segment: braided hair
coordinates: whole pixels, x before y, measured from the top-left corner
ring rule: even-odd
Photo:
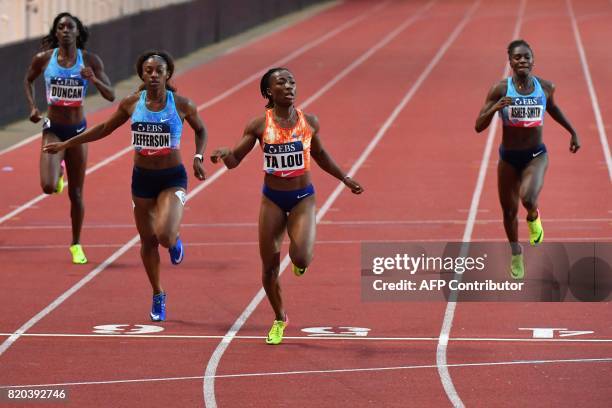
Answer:
[[[59,14],[54,18],[53,23],[48,35],[42,38],[41,43],[41,50],[47,50],[57,48],[59,45],[59,41],[56,35],[57,28],[61,19],[64,17],[69,17],[76,23],[77,29],[79,33],[76,40],[77,42],[77,48],[81,49],[85,49],[85,45],[89,37],[89,32],[87,28],[82,23],[79,18],[67,12],[64,12]]]
[[[272,97],[268,92],[269,87],[269,83],[271,75],[279,71],[290,71],[286,68],[282,67],[276,67],[270,69],[265,73],[261,79],[260,84],[260,91],[264,99],[268,99],[268,103],[266,104],[266,108],[272,108],[274,105]]]
[[[157,50],[148,50],[141,54],[138,58],[136,64],[136,70],[140,78],[143,79],[143,65],[145,61],[152,57],[159,57],[165,62],[168,74],[168,77],[166,81],[166,89],[171,91],[176,92],[177,88],[169,82],[174,72],[175,67],[173,58],[168,52]],[[139,90],[143,90],[146,87],[143,83],[139,88]]]

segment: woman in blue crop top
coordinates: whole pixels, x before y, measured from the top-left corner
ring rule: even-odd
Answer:
[[[163,321],[166,317],[166,294],[160,283],[160,268],[159,245],[168,249],[172,264],[179,264],[183,259],[184,253],[183,246],[178,234],[186,198],[187,176],[179,150],[183,123],[185,119],[195,132],[196,142],[193,169],[195,177],[204,181],[203,154],[206,143],[206,131],[195,104],[190,100],[177,94],[175,88],[168,82],[174,71],[174,61],[170,55],[161,51],[147,51],[139,57],[136,64],[138,74],[144,83],[139,90],[123,99],[117,110],[108,120],[65,142],[49,143],[42,148],[45,152],[54,153],[103,138],[131,119],[131,140],[135,150],[132,178],[132,198],[134,205],[134,216],[141,242],[141,258],[153,290],[153,302],[149,318],[154,321]]]
[[[35,123],[43,119],[35,103],[33,81],[44,73],[48,107],[47,117],[43,121],[42,144],[66,140],[86,130],[86,123],[82,105],[89,82],[93,83],[103,97],[111,102],[115,99],[114,91],[106,74],[101,59],[95,54],[84,50],[88,37],[88,31],[78,18],[68,13],[61,13],[55,17],[49,33],[42,41],[42,51],[35,55],[25,77],[25,91],[30,110],[30,120]],[[69,183],[68,187],[71,206],[72,232],[72,242],[70,248],[73,263],[80,264],[86,263],[87,259],[80,244],[80,237],[84,214],[84,208],[82,195],[87,157],[87,145],[81,145],[70,149],[60,155],[51,155],[41,151],[40,160],[40,183],[45,194],[60,193],[64,188],[62,160],[64,160]]]
[[[507,49],[512,76],[501,81],[493,86],[490,91],[476,121],[475,130],[480,133],[489,126],[496,112],[500,113],[503,123],[502,141],[499,149],[500,157],[498,164],[498,192],[503,214],[504,227],[512,250],[510,273],[513,278],[522,279],[525,273],[521,246],[518,242],[518,212],[519,200],[527,211],[527,220],[531,245],[537,245],[543,241],[543,230],[538,205],[538,197],[542,188],[544,176],[548,165],[547,151],[542,138],[544,112],[548,112],[550,116],[571,134],[569,152],[576,153],[581,146],[576,132],[554,100],[555,87],[551,82],[532,76],[533,60],[533,52],[528,43],[523,40],[517,40],[510,43]]]

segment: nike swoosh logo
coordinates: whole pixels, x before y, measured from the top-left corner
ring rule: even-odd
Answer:
[[[150,156],[158,154],[161,151],[157,150],[144,150],[146,151],[146,155]]]
[[[83,131],[84,129],[85,131],[85,127],[84,127],[77,129],[76,132],[79,133]]]
[[[294,173],[294,171],[290,171],[288,172],[281,172],[281,177],[285,177],[293,173]]]
[[[165,119],[161,119],[160,122],[162,122],[162,123],[170,120],[170,118],[163,118]]]
[[[308,193],[303,195],[299,195],[298,194],[297,199],[299,199],[303,198],[309,195]]]
[[[532,155],[534,158],[538,156],[542,153],[544,152],[542,151],[538,151],[540,152],[534,153]]]
[[[151,318],[152,319],[156,320],[159,319],[159,315],[158,314],[154,314],[152,313],[150,314]]]
[[[71,74],[70,76],[71,78],[78,77],[81,75],[79,74]]]

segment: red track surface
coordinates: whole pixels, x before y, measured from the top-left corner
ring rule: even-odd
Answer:
[[[202,105],[254,74],[354,18],[363,17],[282,65],[290,66],[298,81],[300,101],[320,117],[324,145],[346,170],[352,166],[409,90],[424,81],[355,175],[366,187],[366,193],[358,197],[343,192],[332,204],[318,228],[315,261],[304,278],[284,277],[282,285],[291,322],[282,347],[268,347],[262,341],[273,316],[266,300],[257,306],[220,359],[212,392],[218,406],[450,406],[436,366],[436,349],[446,309],[446,303],[362,303],[360,296],[360,241],[462,240],[487,136],[473,133],[473,124],[486,92],[502,73],[506,46],[516,25],[519,2],[483,1],[428,75],[420,78],[473,3],[469,1],[437,2],[367,59],[357,60],[420,10],[427,3],[392,1],[376,8],[375,2],[350,1],[176,77],[179,91]],[[218,343],[260,288],[256,225],[261,189],[260,159],[254,151],[239,169],[223,174],[187,203],[181,234],[187,244],[187,258],[179,268],[164,260],[162,281],[168,294],[168,320],[157,335],[86,337],[100,324],[148,325],[150,290],[138,256],[138,246],[133,246],[9,345],[6,339],[135,236],[129,191],[132,156],[128,152],[88,176],[86,182],[86,223],[82,238],[91,264],[76,267],[68,263],[68,198],[46,198],[0,225],[0,258],[2,273],[0,360],[0,386],[58,384],[69,391],[68,406],[203,406],[203,374]],[[612,368],[612,313],[609,303],[460,303],[455,310],[446,357],[456,396],[467,406],[609,406],[612,394],[609,378]],[[568,135],[548,117],[544,136],[552,158],[540,202],[548,240],[611,240],[610,180],[565,0],[529,1],[520,33],[535,49],[537,74],[558,84],[557,101],[579,131],[584,147],[576,156],[568,153]],[[573,4],[605,125],[612,123],[612,59],[606,39],[612,35],[612,3],[603,0]],[[262,111],[257,79],[201,111],[210,133],[209,146],[233,145],[248,120]],[[1,173],[0,218],[38,195],[37,141],[0,156],[0,165],[14,167],[14,173]],[[497,197],[494,154],[489,164],[471,239],[504,240]],[[90,167],[128,145],[126,128],[90,147]],[[346,326],[372,329],[365,338],[310,338],[301,328]],[[549,341],[528,341],[530,326],[594,331],[585,335]],[[317,169],[313,171],[319,207],[326,201],[338,183]],[[90,125],[107,118],[112,108],[88,116]],[[184,137],[185,158],[193,151],[192,133]],[[332,80],[333,86],[311,99]],[[219,169],[207,166],[209,177]],[[190,190],[199,185],[190,177]],[[358,60],[348,73],[337,76]]]

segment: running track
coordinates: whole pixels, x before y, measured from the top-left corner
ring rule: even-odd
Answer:
[[[89,173],[85,192],[87,212],[83,238],[91,264],[70,266],[65,248],[70,238],[67,197],[47,198],[25,205],[38,196],[37,141],[0,155],[0,165],[14,167],[13,173],[0,172],[4,193],[0,198],[0,259],[2,266],[0,381],[1,387],[56,384],[68,390],[70,406],[256,406],[607,406],[612,398],[610,380],[612,354],[609,303],[362,303],[360,297],[360,242],[399,240],[503,240],[494,175],[498,132],[475,134],[472,125],[489,86],[503,75],[506,45],[516,32],[533,44],[537,74],[558,84],[557,101],[579,131],[584,148],[575,156],[568,153],[568,135],[548,117],[545,136],[551,159],[541,203],[547,240],[612,241],[611,174],[607,131],[612,121],[612,59],[605,39],[612,36],[612,3],[604,0],[580,1],[551,0],[493,1],[346,2],[178,76],[178,89],[199,104],[210,134],[209,148],[234,144],[248,120],[261,112],[264,101],[257,96],[260,72],[273,65],[289,65],[298,79],[300,104],[320,117],[322,139],[341,166],[352,170],[368,191],[363,196],[335,192],[338,183],[315,168],[314,177],[320,211],[315,261],[304,278],[284,277],[283,287],[291,323],[282,347],[268,347],[262,342],[273,317],[265,299],[258,304],[259,274],[256,227],[261,183],[260,161],[255,152],[232,173],[207,164],[208,182],[199,184],[191,177],[182,235],[188,246],[185,263],[173,269],[163,256],[163,282],[168,295],[169,319],[156,334],[93,334],[95,325],[147,325],[150,291],[138,257],[129,192],[131,155],[128,151],[127,127],[90,147]],[[301,328],[368,327],[368,336],[312,337]],[[592,331],[580,336],[531,341],[530,326]],[[91,125],[107,118],[112,108],[88,116]],[[184,135],[185,158],[194,150],[191,132]]]

